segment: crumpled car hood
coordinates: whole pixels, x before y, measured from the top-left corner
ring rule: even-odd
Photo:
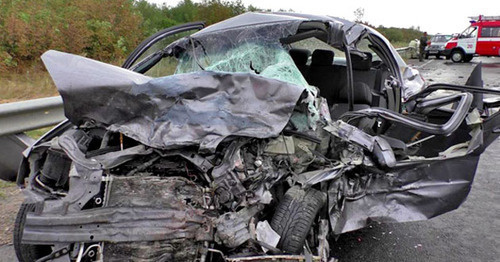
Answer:
[[[115,132],[120,132],[148,146],[164,149],[169,149],[192,145],[199,145],[201,150],[214,151],[219,143],[228,136],[248,136],[258,138],[276,137],[286,125],[298,100],[306,88],[248,73],[222,73],[206,71],[155,78],[148,77],[128,70],[79,56],[51,50],[41,56],[63,99],[65,115],[75,126],[89,121]]]

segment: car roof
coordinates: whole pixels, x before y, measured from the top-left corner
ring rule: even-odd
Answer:
[[[326,16],[320,16],[300,14],[290,13],[270,13],[252,12],[248,12],[225,20],[207,27],[192,36],[215,32],[222,30],[226,30],[240,27],[244,27],[272,23],[298,22],[300,23],[306,21],[325,21],[323,22],[333,21],[332,19]]]
[[[348,43],[349,43],[357,39],[368,28],[360,24],[340,18],[329,16],[315,15],[294,13],[278,12],[273,13],[255,12],[248,12],[243,14],[230,18],[207,27],[192,35],[195,38],[201,36],[228,30],[261,25],[264,26],[267,24],[271,25],[278,24],[292,24],[299,25],[304,22],[317,22],[332,23],[336,25],[332,33],[338,37],[349,31],[349,34],[345,34]]]

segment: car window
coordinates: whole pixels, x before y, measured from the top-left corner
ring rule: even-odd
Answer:
[[[166,37],[155,43],[144,52],[136,61],[132,66],[134,66],[145,58],[163,49],[175,41],[181,38],[192,34],[198,31],[200,31],[198,29],[185,31],[175,34]],[[166,57],[161,60],[144,74],[148,76],[155,77],[159,77],[164,76],[171,75],[175,72],[178,62],[175,58],[171,57]]]
[[[472,38],[476,37],[477,33],[477,27],[470,27],[466,29],[460,36],[460,38]]]
[[[343,51],[333,47],[326,43],[316,38],[308,38],[303,40],[292,43],[291,46],[293,48],[306,49],[310,51],[311,53],[315,50],[317,49],[330,50],[334,52],[334,61],[336,60],[345,61],[345,54]]]
[[[296,66],[294,62],[288,53],[278,42],[274,43],[259,41],[250,41],[246,42],[237,42],[225,45],[224,48],[205,48],[202,44],[198,45],[196,49],[187,50],[179,59],[179,63],[175,72],[177,74],[194,72],[203,70],[219,72],[231,72],[252,73],[294,84],[301,86],[308,87],[308,84]]]
[[[380,57],[370,48],[371,47],[369,46],[374,44],[366,37],[362,39],[356,44],[356,47],[359,51],[371,53],[372,55],[372,61],[381,61]]]
[[[481,31],[481,36],[484,37],[500,37],[500,27],[483,27]]]

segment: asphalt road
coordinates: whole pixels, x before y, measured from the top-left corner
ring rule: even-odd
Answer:
[[[481,157],[474,184],[468,199],[456,210],[438,217],[426,221],[395,224],[374,224],[364,229],[341,235],[332,249],[333,254],[342,262],[359,261],[451,261],[500,261],[500,140],[496,140]],[[472,63],[454,64],[445,60],[428,60],[422,63],[415,61],[411,61],[420,71],[428,83],[439,82],[459,84],[464,84],[474,65],[481,61],[483,65],[483,79],[485,87],[492,88],[496,87],[500,88],[500,58],[474,58]],[[16,261],[12,245],[0,246],[0,261]]]
[[[333,254],[342,262],[359,261],[451,261],[500,261],[500,140],[496,140],[481,157],[472,189],[466,201],[456,210],[426,221],[391,224],[374,224],[364,229],[341,235],[332,250]],[[480,60],[483,64],[483,78],[484,86],[489,88],[500,87],[500,58],[474,58],[471,63],[454,64],[445,60],[428,60],[422,63],[415,61],[415,66],[424,66],[418,68],[428,83],[439,82],[459,84],[464,84],[473,68]]]

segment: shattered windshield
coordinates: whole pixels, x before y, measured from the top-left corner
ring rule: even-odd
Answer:
[[[280,40],[296,33],[298,25],[285,23],[283,24],[251,26],[244,29],[237,29],[212,33],[200,36],[194,35],[176,44],[183,47],[183,51],[179,56],[179,62],[175,74],[180,74],[204,71],[211,71],[221,73],[249,73],[303,87],[308,91],[307,108],[307,115],[301,114],[302,129],[310,128],[315,129],[316,123],[319,119],[319,114],[313,99],[317,94],[316,87],[310,86],[295,64],[285,47],[281,44]],[[292,115],[292,122],[297,122],[297,114]]]
[[[235,73],[250,73],[282,81],[304,87],[309,87],[306,81],[285,48],[280,44],[280,39],[296,34],[298,24],[289,22],[270,25],[260,25],[243,28],[239,28],[218,32],[213,32],[202,35],[194,35],[190,38],[185,38],[183,42],[177,44],[183,47],[183,51],[179,56],[179,63],[175,72],[176,74],[189,73],[206,70],[209,71]]]
[[[297,68],[287,51],[278,43],[245,42],[234,46],[230,46],[228,49],[211,51],[206,52],[190,51],[181,56],[176,72],[176,74],[185,73],[189,73],[204,70],[219,72],[226,72],[233,73],[237,72],[244,73],[252,73],[286,82],[300,86],[307,87],[308,83]]]

